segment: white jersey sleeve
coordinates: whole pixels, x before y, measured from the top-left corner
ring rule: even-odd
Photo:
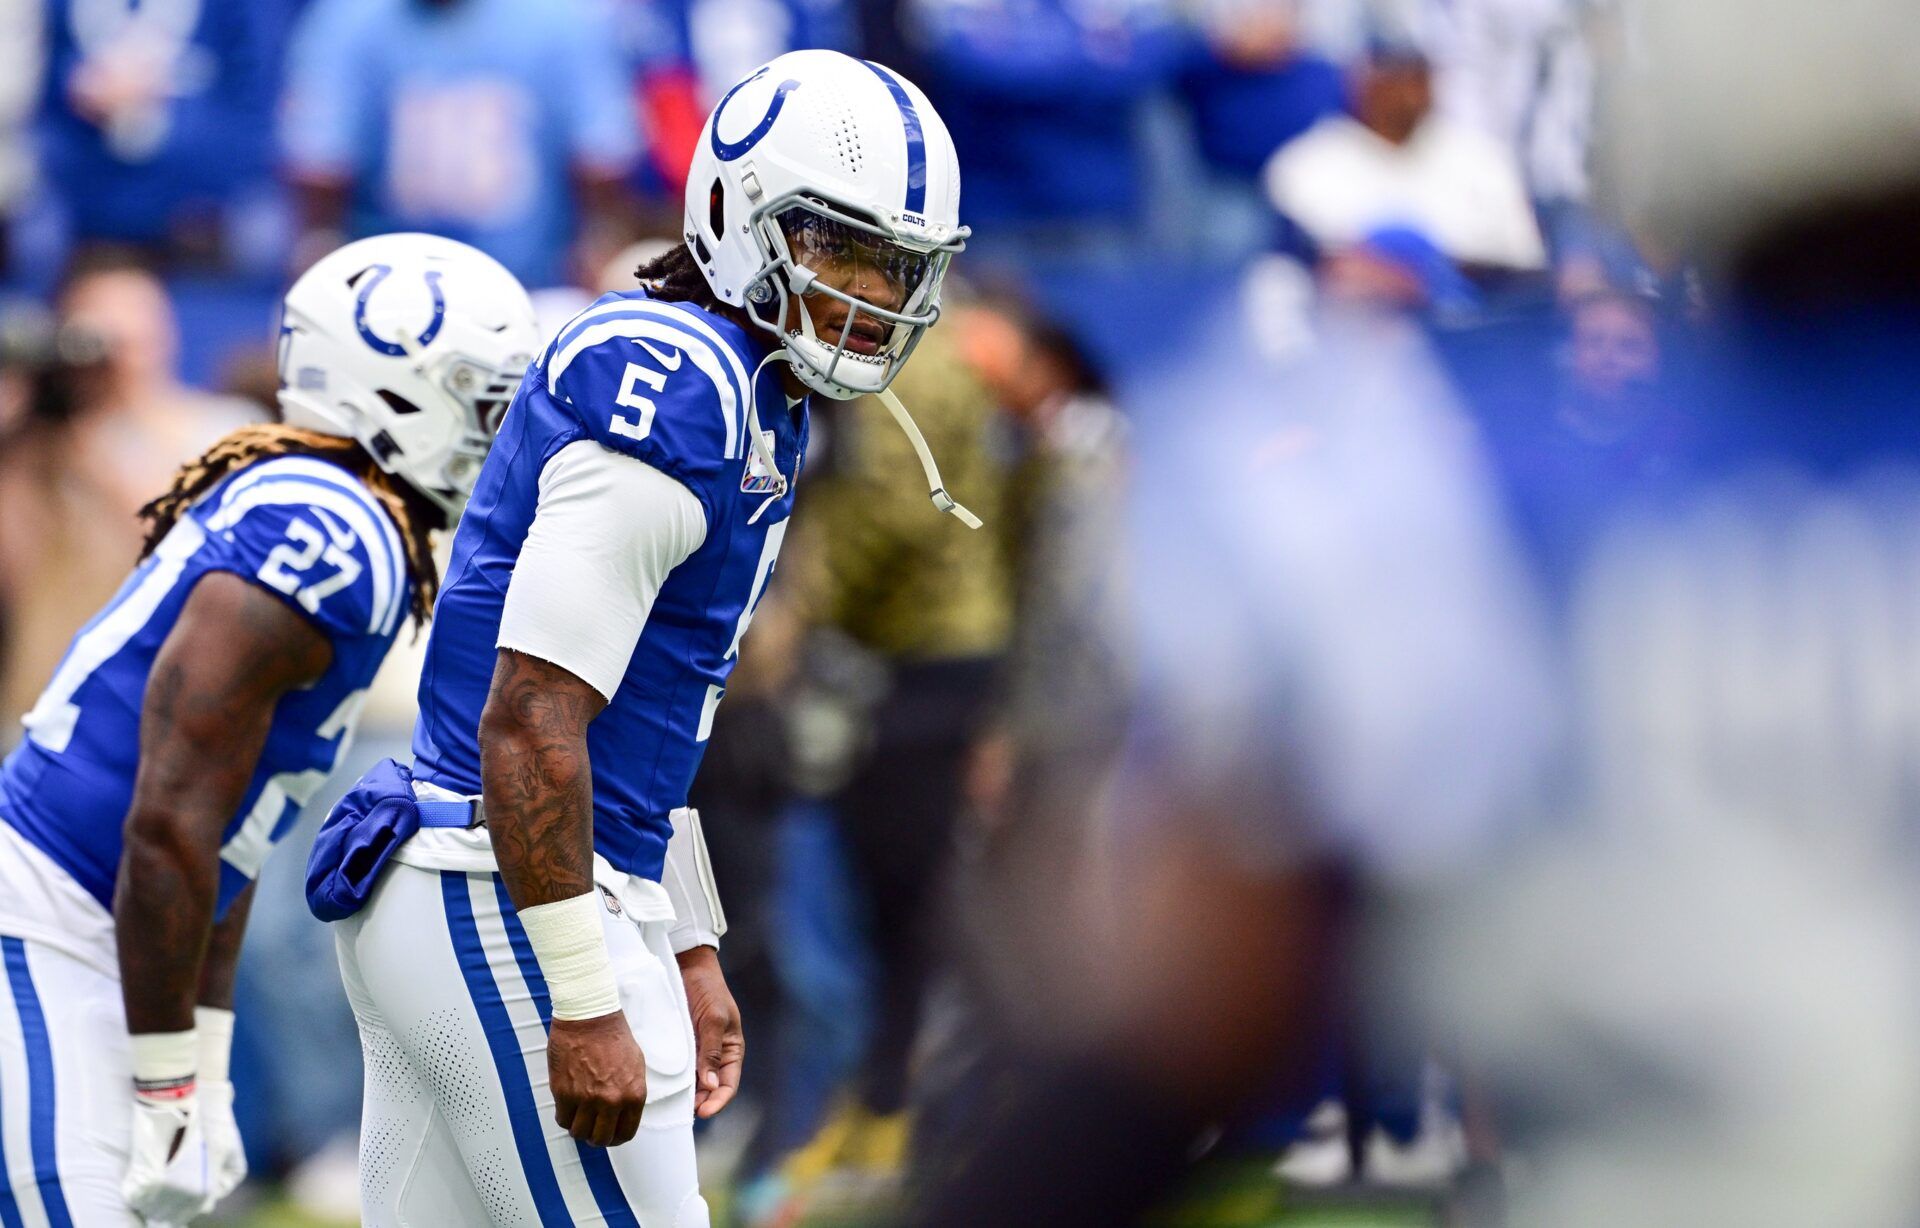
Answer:
[[[708,528],[701,502],[684,484],[638,459],[581,439],[556,452],[541,473],[535,516],[515,565],[504,604],[497,644],[568,669],[610,700],[622,681],[656,597],[670,572],[703,544]]]

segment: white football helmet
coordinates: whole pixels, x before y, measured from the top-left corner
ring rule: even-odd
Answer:
[[[285,296],[279,343],[280,404],[288,424],[357,439],[382,469],[404,480],[446,511],[451,524],[468,499],[501,418],[541,340],[529,297],[516,278],[492,258],[465,244],[429,234],[395,233],[353,241],[322,258],[299,278]]]
[[[715,294],[782,340],[789,365],[810,388],[838,400],[880,392],[889,385],[925,331],[939,317],[941,284],[952,255],[963,249],[969,230],[958,223],[960,179],[954,144],[943,122],[920,89],[885,67],[826,50],[802,50],[780,56],[732,87],[713,110],[693,156],[688,182],[684,237]],[[801,296],[817,293],[846,307],[836,343],[822,341],[820,324]],[[818,280],[828,266],[849,261],[859,270],[851,292],[829,287]],[[788,304],[800,299],[797,328],[787,329]]]

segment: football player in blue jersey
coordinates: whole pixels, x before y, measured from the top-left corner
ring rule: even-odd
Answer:
[[[246,1174],[226,1075],[234,968],[256,874],[350,740],[364,694],[407,615],[425,621],[437,582],[429,535],[458,516],[488,448],[494,424],[539,341],[530,301],[500,265],[470,247],[426,235],[387,235],[350,244],[315,264],[287,294],[281,331],[279,393],[287,424],[242,428],[182,469],[173,487],[146,507],[147,555],[110,604],[81,630],[25,723],[26,737],[0,768],[0,1224],[97,1227],[181,1223],[209,1209]]]
[[[690,171],[684,245],[641,271],[642,290],[608,295],[562,328],[522,381],[458,534],[423,673],[413,766],[378,765],[328,818],[309,866],[309,903],[336,926],[344,980],[361,1024],[367,1072],[360,1178],[366,1224],[631,1225],[702,1228],[709,1217],[695,1174],[692,1126],[735,1095],[743,1052],[740,1023],[715,955],[725,924],[687,792],[741,642],[785,537],[808,436],[808,395],[882,394],[937,313],[942,275],[963,242],[955,148],[924,94],[888,69],[830,51],[783,54],[729,90],[708,119]],[[962,518],[898,401],[888,402],[920,451],[937,506]]]

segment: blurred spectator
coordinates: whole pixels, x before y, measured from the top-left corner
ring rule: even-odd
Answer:
[[[1361,241],[1323,253],[1312,267],[1291,255],[1275,251],[1252,260],[1240,272],[1240,295],[1251,336],[1265,358],[1272,361],[1309,358],[1320,350],[1329,324],[1348,332],[1364,326],[1369,318],[1385,325],[1397,320],[1421,324],[1435,339],[1446,339],[1464,327],[1481,325],[1489,298],[1421,232],[1404,226],[1385,226],[1366,235]],[[1543,353],[1551,342],[1540,340]]]
[[[942,948],[936,928],[938,890],[950,868],[968,755],[984,718],[997,664],[1011,632],[1012,600],[1005,558],[990,530],[973,531],[933,512],[911,446],[876,399],[830,405],[833,415],[814,429],[829,441],[830,456],[810,462],[809,513],[796,532],[800,555],[813,561],[813,574],[789,575],[814,622],[839,631],[884,666],[883,694],[871,703],[871,731],[844,786],[832,797],[869,930],[876,966],[874,1033],[847,1110],[824,1126],[813,1150],[795,1161],[801,1170],[823,1170],[839,1158],[891,1170],[905,1154],[909,1056],[919,1031],[926,984]],[[994,399],[961,359],[953,334],[943,327],[929,333],[895,387],[921,424],[950,488],[991,525],[1003,514],[1005,476],[991,448]]]
[[[13,222],[36,178],[30,124],[39,102],[46,51],[42,28],[44,0],[0,0],[0,282],[8,277],[10,261],[10,234]]]
[[[1543,267],[1546,254],[1515,155],[1497,139],[1434,113],[1432,68],[1425,55],[1402,46],[1376,45],[1356,74],[1353,114],[1328,118],[1275,154],[1266,171],[1269,202],[1325,252],[1353,244],[1382,227],[1408,227],[1424,233],[1447,257],[1460,265],[1530,271]]]
[[[278,80],[282,40],[292,0],[54,0],[48,7],[50,51],[42,145],[46,178],[57,194],[75,240],[132,243],[207,260],[224,254],[230,213],[264,191],[271,180],[271,142],[263,117],[270,113]]]
[[[1084,847],[1083,810],[1042,801],[1096,787],[1123,739],[1130,672],[1119,630],[1127,594],[1116,561],[1124,520],[1128,429],[1093,361],[1066,330],[1011,301],[961,307],[949,322],[969,364],[996,396],[1013,432],[1016,454],[1004,513],[993,526],[1005,543],[1014,579],[1015,629],[967,775],[968,813],[955,880],[942,909],[950,941],[916,1062],[910,1186],[938,1182],[951,1162],[1017,1098],[1016,1065],[998,1042],[978,953],[1024,939],[995,912],[966,906],[983,890],[1052,893]],[[1030,916],[1031,895],[1008,915]]]
[[[800,528],[820,571],[805,597],[814,621],[840,628],[856,642],[887,659],[904,662],[997,658],[1004,649],[1012,616],[1005,563],[992,534],[925,517],[930,507],[910,443],[875,399],[824,405],[826,455],[816,460],[809,493],[815,511]],[[1001,514],[1005,469],[993,446],[995,407],[992,395],[960,357],[957,339],[946,330],[930,331],[896,389],[920,423],[951,490],[964,494],[983,520]]]
[[[946,116],[966,171],[965,210],[969,222],[984,236],[1006,242],[1014,226],[1044,238],[1053,255],[1084,250],[1090,238],[1125,239],[1146,212],[1147,169],[1140,131],[1145,106],[1173,82],[1186,43],[1165,0],[911,0],[908,10],[930,78],[926,85]]]
[[[600,0],[317,0],[302,18],[291,53],[289,93],[281,123],[281,140],[303,212],[302,261],[348,237],[395,230],[426,230],[477,245],[535,289],[593,275],[628,239],[623,182],[641,151],[636,110],[608,9]]]
[[[70,426],[75,434],[76,454],[95,475],[95,482],[114,497],[132,532],[132,514],[168,482],[178,465],[236,427],[261,419],[257,406],[236,398],[213,396],[183,385],[178,377],[179,331],[166,288],[144,264],[110,251],[81,256],[69,273],[57,301],[63,324],[99,338],[107,356]]]
[[[1346,80],[1340,67],[1309,43],[1299,0],[1208,0],[1199,13],[1200,48],[1182,80],[1183,93],[1192,109],[1193,131],[1200,152],[1211,167],[1236,179],[1254,181],[1276,150],[1346,104]]]
[[[246,402],[206,395],[181,385],[176,374],[178,335],[165,287],[140,262],[105,251],[81,260],[69,273],[58,300],[59,319],[68,330],[98,339],[105,360],[74,376],[58,404],[45,404],[0,447],[0,565],[8,575],[0,585],[13,593],[14,649],[0,684],[0,724],[10,740],[15,718],[28,707],[60,658],[74,630],[114,592],[137,555],[142,535],[135,511],[165,486],[176,467],[237,426],[259,418]]]
[[[1407,227],[1384,227],[1365,236],[1360,242],[1330,252],[1317,269],[1320,293],[1326,304],[1343,307],[1371,307],[1419,315],[1462,316],[1478,306],[1479,296],[1473,285],[1425,234]]]
[[[1312,47],[1338,64],[1363,61],[1369,43],[1385,42],[1423,47],[1433,59],[1435,105],[1440,114],[1495,138],[1518,156],[1529,192],[1543,205],[1587,200],[1590,186],[1590,158],[1600,70],[1618,50],[1622,0],[1297,0],[1300,28]],[[1266,0],[1245,0],[1258,8]]]
[[[1014,631],[1002,672],[988,734],[974,752],[968,783],[969,802],[990,826],[1017,818],[1003,812],[1018,760],[1087,755],[1114,744],[1126,673],[1111,635],[1119,595],[1110,564],[1125,496],[1125,421],[1112,403],[1106,383],[1083,348],[1065,329],[1013,305],[979,305],[959,309],[950,322],[967,363],[994,395],[1012,428],[1016,457],[1008,479],[1005,510],[995,526],[1008,557],[1014,593]]]
[[[1558,823],[1485,875],[1441,952],[1410,950],[1498,1091],[1530,1178],[1514,1185],[1514,1222],[1582,1228],[1620,1223],[1619,1191],[1633,1190],[1637,1226],[1907,1224],[1920,1215],[1911,1169],[1920,1114],[1920,950],[1914,927],[1917,721],[1906,664],[1919,658],[1920,431],[1911,396],[1920,372],[1920,158],[1915,157],[1909,4],[1885,0],[1828,8],[1699,0],[1642,7],[1651,67],[1631,148],[1668,236],[1684,234],[1730,303],[1718,318],[1649,347],[1644,307],[1595,299],[1575,318],[1565,375],[1574,424],[1593,438],[1577,482],[1537,485],[1535,515],[1582,520],[1588,532],[1546,541],[1546,567],[1569,578],[1561,637],[1578,740]],[[1647,379],[1698,428],[1660,482],[1616,478],[1643,445]]]
[[[1264,358],[1233,303],[1180,323],[1181,344],[1135,392],[1141,441],[1122,550],[1132,580],[1141,680],[1119,772],[1078,788],[1024,792],[1022,803],[1066,811],[1043,821],[1088,832],[1074,858],[1009,858],[966,895],[994,993],[992,1019],[1013,1058],[1017,1097],[956,1143],[908,1222],[917,1225],[1133,1225],[1183,1168],[1203,1125],[1299,1095],[1313,1080],[1324,1037],[1346,1006],[1363,886],[1389,900],[1449,878],[1531,802],[1554,716],[1541,638],[1480,457],[1415,327],[1392,317],[1330,323],[1312,358],[1280,365]]]
[[[1435,6],[1434,22],[1443,28],[1435,37],[1437,110],[1452,120],[1481,130],[1517,152],[1529,191],[1536,200],[1550,205],[1585,201],[1590,191],[1589,155],[1596,97],[1596,28],[1613,18],[1617,0],[1452,0]]]
[[[897,1153],[901,1130],[847,1104],[844,1087],[858,1070],[871,1033],[874,973],[862,902],[840,825],[828,800],[841,792],[861,762],[871,735],[873,710],[891,684],[885,664],[832,628],[802,626],[794,595],[809,591],[808,577],[818,564],[803,541],[782,550],[783,588],[775,588],[754,621],[771,614],[773,638],[742,651],[778,665],[779,707],[786,731],[779,743],[788,751],[790,796],[770,833],[758,827],[746,838],[765,842],[756,858],[772,875],[757,901],[755,922],[779,992],[772,1013],[760,1016],[758,1074],[749,1095],[761,1113],[735,1174],[742,1183],[738,1211],[741,1224],[758,1224],[805,1199],[827,1171],[865,1168],[868,1144]]]
[[[0,750],[9,747],[18,735],[13,720],[31,694],[32,679],[16,679],[12,661],[19,650],[18,607],[24,588],[33,583],[40,548],[33,535],[40,526],[35,500],[42,492],[37,480],[64,439],[64,425],[71,417],[77,384],[100,359],[97,345],[56,328],[52,315],[32,303],[0,299]]]
[[[1618,292],[1593,295],[1572,305],[1566,361],[1568,385],[1562,412],[1572,428],[1592,438],[1617,437],[1636,423],[1638,407],[1652,393],[1661,373],[1661,352],[1654,309],[1648,301]]]
[[[1474,0],[1453,5],[1436,88],[1440,112],[1491,134],[1516,151],[1552,257],[1560,294],[1566,302],[1639,276],[1643,262],[1618,217],[1609,217],[1593,193],[1594,139],[1604,73],[1616,73],[1627,51],[1622,0]]]
[[[1713,425],[1676,393],[1667,355],[1668,331],[1652,300],[1611,290],[1580,299],[1567,309],[1563,320],[1528,311],[1441,341],[1464,392],[1474,403],[1521,530],[1550,589],[1562,598],[1577,572],[1573,565],[1622,503],[1674,493],[1693,480],[1696,459]]]
[[[277,420],[280,413],[277,396],[280,386],[277,347],[269,336],[259,345],[234,349],[221,365],[215,390],[220,394],[252,405],[263,420]]]
[[[631,0],[619,10],[627,47],[634,64],[650,141],[647,181],[677,215],[690,155],[708,113],[724,91],[759,66],[785,52],[805,48],[829,48],[855,54],[859,45],[852,0]]]

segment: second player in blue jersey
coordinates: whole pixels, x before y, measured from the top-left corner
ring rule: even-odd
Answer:
[[[183,1222],[212,1208],[246,1173],[227,1076],[234,966],[258,871],[350,742],[362,700],[408,615],[425,620],[437,580],[429,536],[463,506],[506,400],[538,343],[531,304],[516,281],[482,252],[430,235],[388,235],[349,245],[318,262],[288,292],[282,319],[280,400],[287,422],[239,429],[180,471],[172,487],[141,510],[149,531],[146,556],[107,607],[81,629],[26,721],[26,738],[0,767],[0,943],[7,1002],[0,1006],[0,1222],[113,1227]]]

